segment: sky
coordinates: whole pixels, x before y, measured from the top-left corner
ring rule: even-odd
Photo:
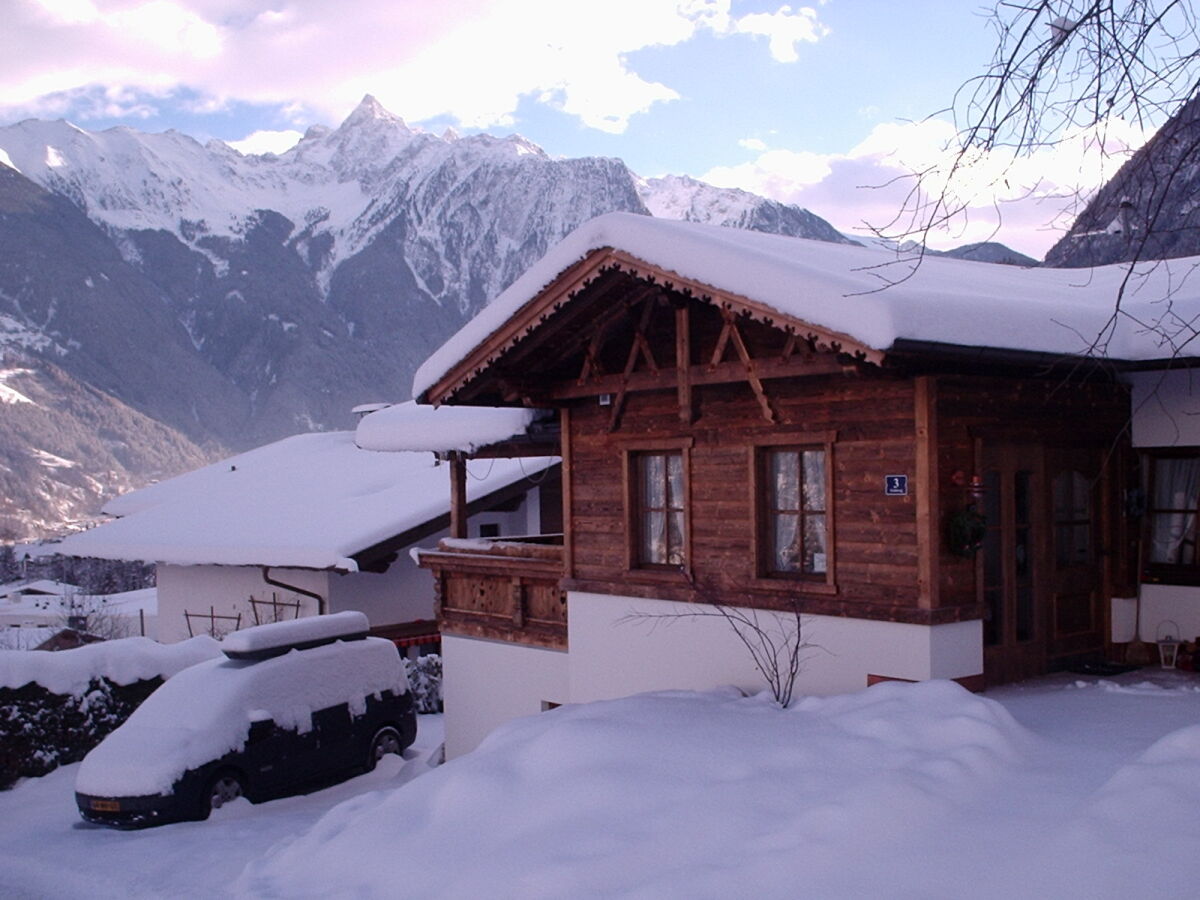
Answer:
[[[956,128],[946,111],[959,87],[987,67],[996,41],[985,9],[971,0],[824,0],[805,6],[768,0],[464,0],[10,0],[0,0],[0,125],[28,118],[65,118],[90,131],[123,124],[145,131],[176,129],[200,139],[220,138],[244,152],[285,151],[312,124],[338,125],[368,92],[412,126],[436,132],[521,134],[555,157],[620,156],[639,176],[686,175],[805,206],[849,233],[903,233],[907,220],[895,221],[915,171],[943,160]],[[1114,173],[1122,157],[1083,153],[1083,137],[1014,166],[1002,159],[982,160],[966,189],[972,202],[969,214],[929,239],[935,247],[996,238],[1039,259],[1070,222],[1071,198]],[[1123,129],[1113,135],[1135,147],[1145,136]]]

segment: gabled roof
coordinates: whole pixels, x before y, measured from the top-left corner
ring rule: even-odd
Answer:
[[[322,569],[356,570],[355,554],[448,514],[450,498],[449,469],[428,452],[374,452],[357,448],[352,431],[296,435],[117,498],[104,511],[120,518],[62,541],[60,553],[118,559],[140,559],[172,564],[262,565]],[[552,466],[554,459],[538,458],[521,460],[492,460],[470,463],[467,489],[469,501],[487,496]]]
[[[622,266],[640,277],[666,281],[698,299],[730,307],[860,358],[877,360],[904,343],[989,348],[1068,356],[1097,356],[1126,361],[1161,360],[1191,354],[1192,322],[1200,313],[1200,259],[1180,259],[1139,265],[1131,278],[1127,266],[1118,265],[1086,270],[1023,268],[938,257],[906,258],[893,252],[615,212],[590,221],[566,237],[429,358],[415,375],[413,392],[418,401],[432,395],[441,398],[486,368],[497,356],[535,330],[544,319],[570,302],[607,267]]]

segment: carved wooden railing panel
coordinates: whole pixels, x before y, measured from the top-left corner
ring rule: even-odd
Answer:
[[[567,618],[566,595],[559,585],[563,575],[563,550],[561,544],[542,543],[542,539],[522,540],[463,540],[445,539],[433,550],[419,551],[420,566],[432,570],[435,580],[439,623],[443,633],[491,639],[556,649],[567,649]]]

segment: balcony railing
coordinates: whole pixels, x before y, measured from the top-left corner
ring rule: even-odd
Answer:
[[[562,535],[541,535],[529,537],[482,539],[443,539],[434,550],[419,550],[419,564],[433,572],[439,622],[443,634],[486,638],[557,649],[567,649],[567,613],[565,592],[559,587],[563,574]]]

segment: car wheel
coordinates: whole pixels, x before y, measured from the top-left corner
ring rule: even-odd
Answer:
[[[233,772],[222,772],[211,783],[204,796],[204,810],[205,818],[213,810],[218,809],[227,803],[244,796],[244,788],[241,776]]]
[[[394,727],[386,726],[377,731],[371,743],[366,764],[367,771],[373,770],[378,762],[384,755],[391,754],[402,755],[403,747],[400,734]]]

